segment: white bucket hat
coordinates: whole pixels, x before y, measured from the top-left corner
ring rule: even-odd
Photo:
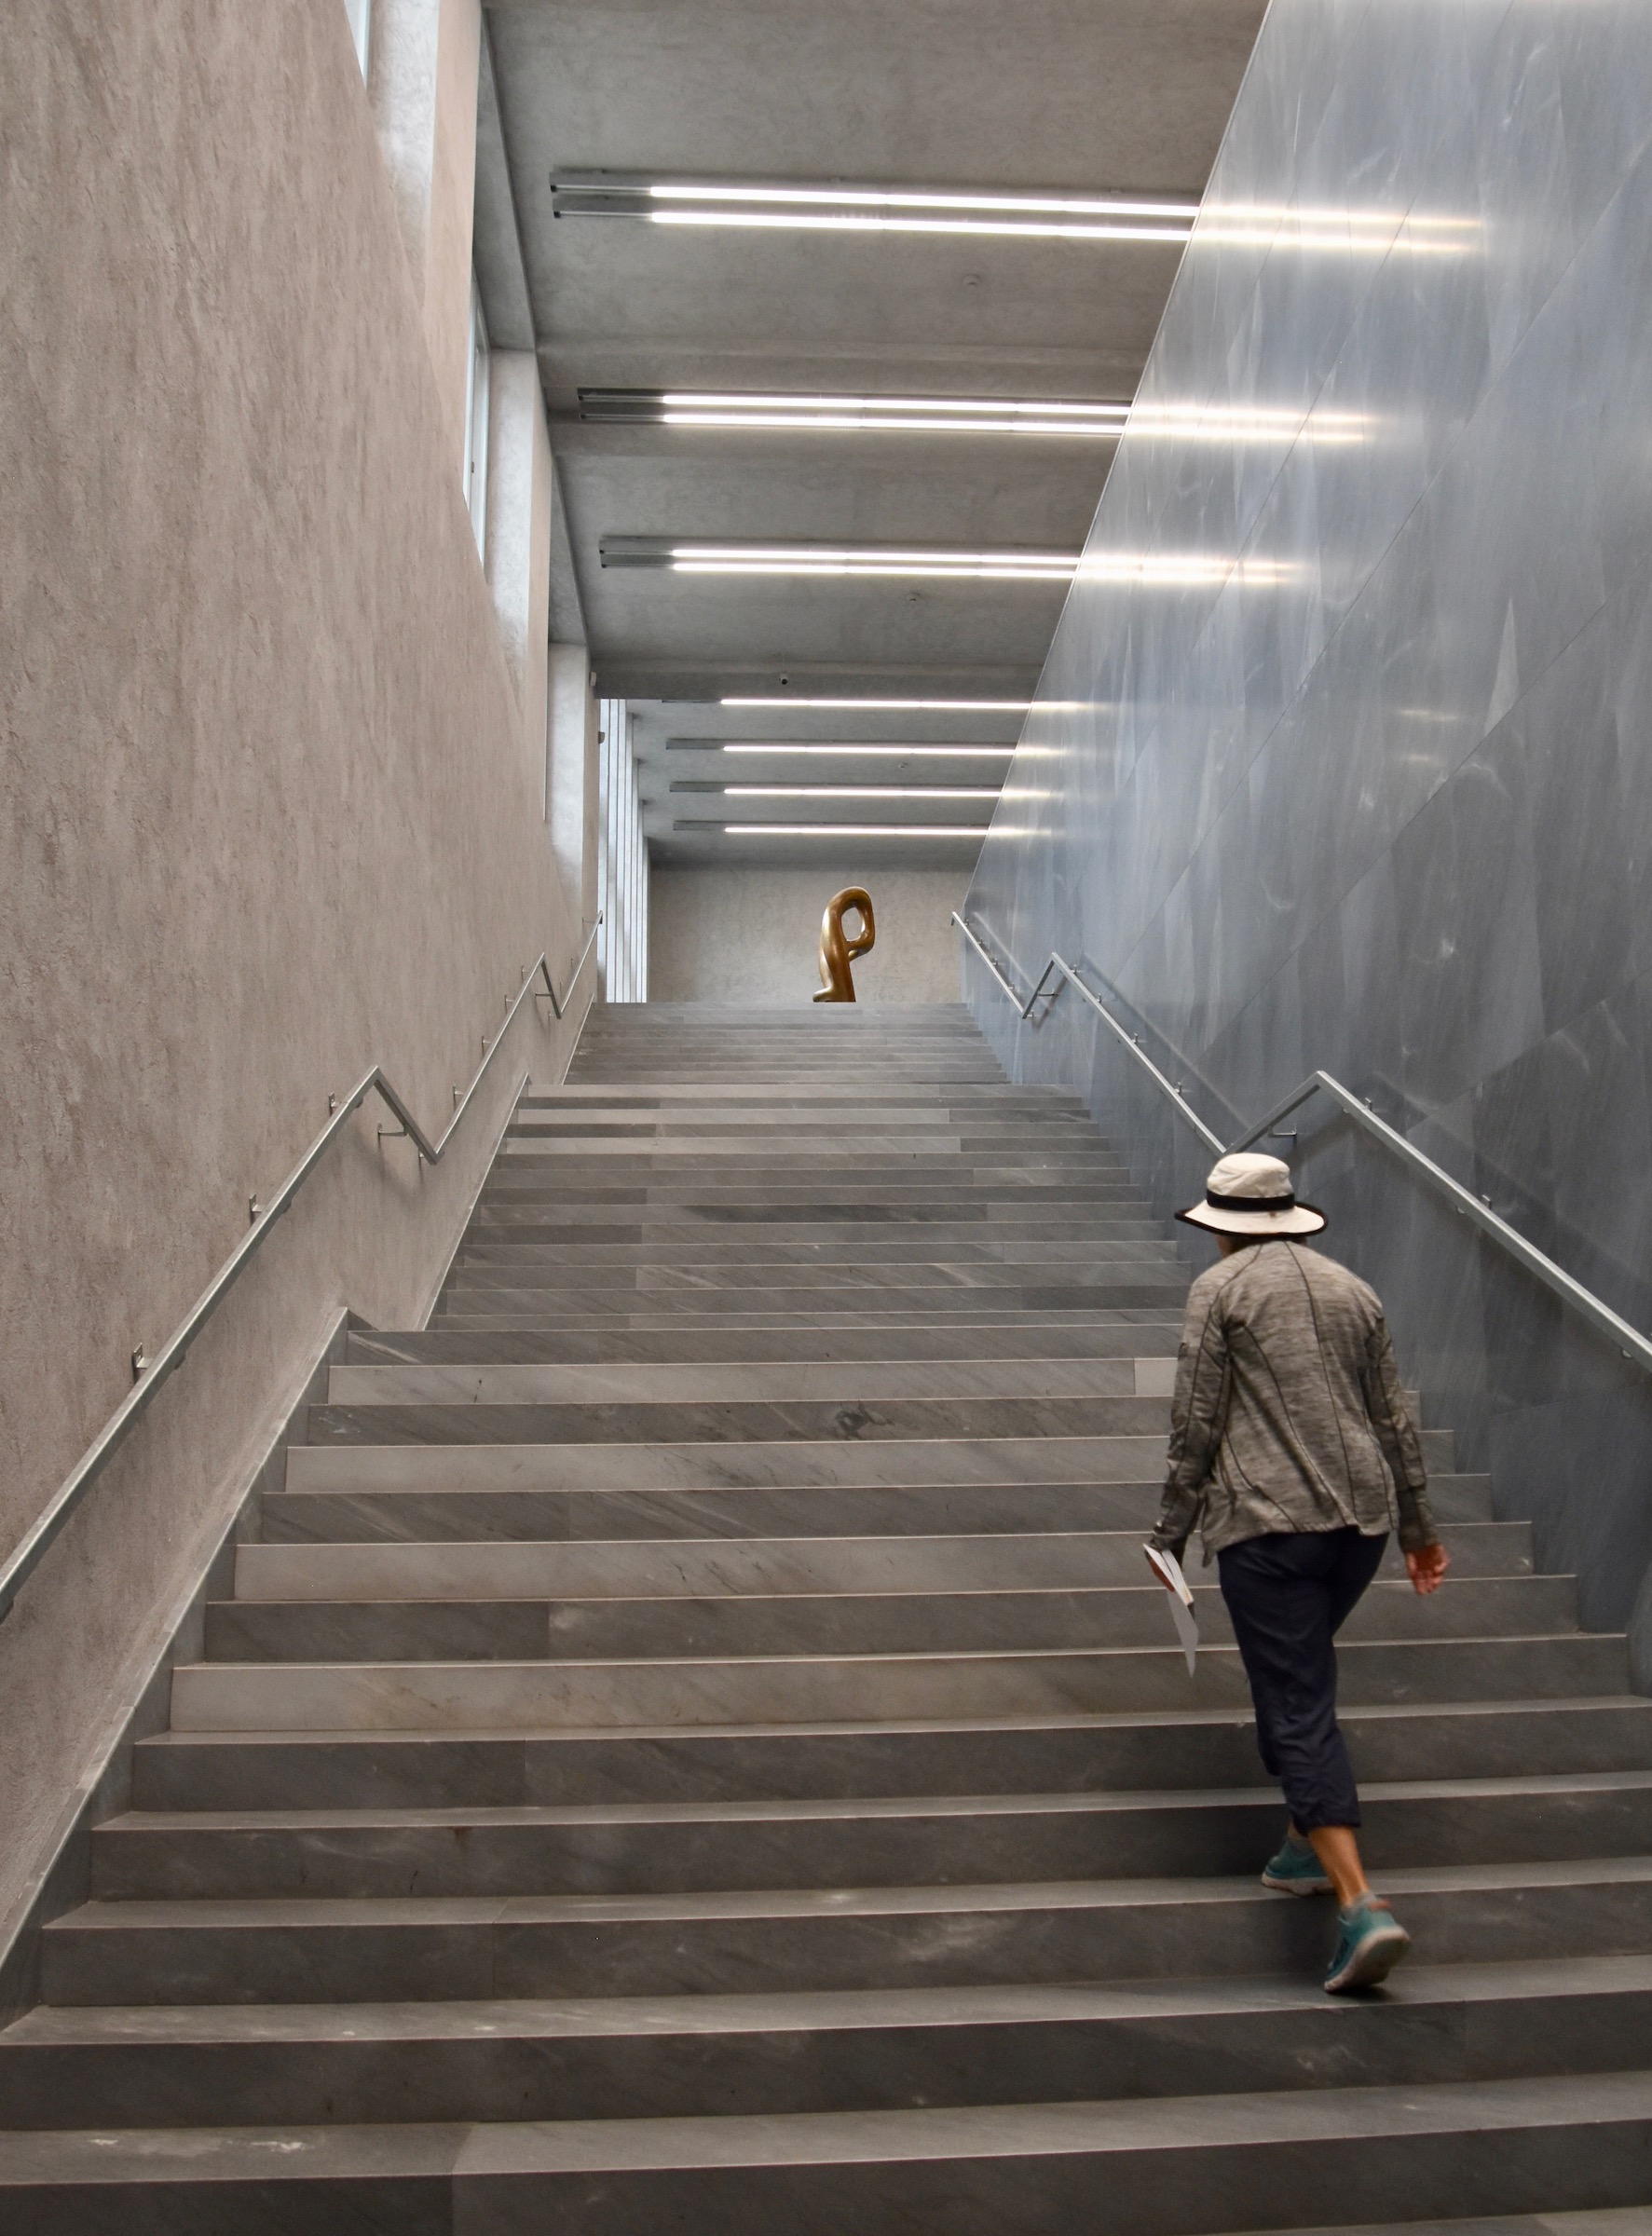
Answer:
[[[1177,1214],[1180,1220],[1211,1231],[1241,1236],[1305,1235],[1320,1232],[1327,1225],[1325,1215],[1311,1206],[1297,1203],[1289,1168],[1280,1159],[1253,1152],[1238,1152],[1222,1157],[1208,1175],[1205,1201]]]

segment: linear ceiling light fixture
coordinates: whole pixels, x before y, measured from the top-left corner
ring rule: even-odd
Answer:
[[[1119,400],[1087,402],[1039,400],[874,396],[580,389],[579,396],[580,420],[607,424],[654,424],[686,428],[846,431],[988,433],[1117,440],[1131,406]]]
[[[553,216],[627,218],[670,226],[845,231],[854,233],[970,234],[1048,239],[1141,241],[1182,245],[1199,209],[1195,198],[1009,193],[881,186],[789,185],[626,180],[599,175],[551,179]]]
[[[853,799],[902,799],[916,798],[940,800],[993,799],[1000,798],[1000,787],[868,785],[772,785],[729,784],[720,787],[724,797],[841,800]]]
[[[1028,711],[1034,702],[1023,700],[951,698],[894,698],[807,696],[790,694],[784,696],[724,696],[719,702],[724,707],[770,710],[785,708],[840,711],[1019,713]]]
[[[948,744],[856,743],[770,743],[728,742],[703,749],[695,741],[673,741],[672,747],[715,750],[741,756],[795,755],[799,756],[956,759],[960,758],[1009,759],[1017,749],[1012,743],[952,745]]]
[[[990,826],[982,822],[931,825],[895,824],[877,825],[859,823],[727,823],[721,824],[683,822],[675,826],[679,830],[719,830],[730,836],[935,838],[983,838]]]
[[[599,559],[603,568],[656,567],[684,574],[829,578],[850,577],[1011,581],[1070,582],[1080,554],[1009,551],[989,552],[772,543],[683,542],[649,537],[608,537],[600,539]]]

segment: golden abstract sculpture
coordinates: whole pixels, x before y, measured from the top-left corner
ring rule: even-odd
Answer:
[[[863,888],[846,888],[833,896],[824,912],[819,946],[819,968],[824,988],[813,996],[815,1002],[853,1002],[856,999],[851,967],[852,961],[870,950],[875,943],[875,923],[871,897]],[[845,934],[842,919],[848,911],[858,912],[862,930],[853,937]]]

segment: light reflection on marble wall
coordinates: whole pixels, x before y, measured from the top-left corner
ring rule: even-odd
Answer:
[[[1053,948],[1100,972],[1224,1138],[1318,1066],[1338,1074],[1640,1327],[1652,1326],[1652,6],[1619,0],[1274,0],[969,897],[971,920],[1029,975]],[[1383,1288],[1407,1366],[1473,1465],[1495,1469],[1499,1511],[1536,1520],[1542,1566],[1578,1569],[1591,1623],[1634,1622],[1644,1682],[1652,1667],[1652,1384],[1323,1111],[1300,1117],[1299,1185],[1334,1213],[1331,1247]],[[1197,1183],[1202,1166],[1070,993],[1041,1027],[1023,1027],[973,961],[968,998],[1013,1071],[1081,1083],[1165,1207]]]

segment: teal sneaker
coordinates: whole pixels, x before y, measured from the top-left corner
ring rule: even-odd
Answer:
[[[1290,1834],[1261,1874],[1262,1884],[1269,1888],[1297,1895],[1313,1895],[1331,1892],[1331,1884],[1310,1844]]]
[[[1326,1993],[1338,1994],[1379,1984],[1410,1950],[1411,1939],[1395,1918],[1386,1901],[1368,1894],[1358,1897],[1351,1905],[1339,1911],[1339,1938],[1323,1983]]]

